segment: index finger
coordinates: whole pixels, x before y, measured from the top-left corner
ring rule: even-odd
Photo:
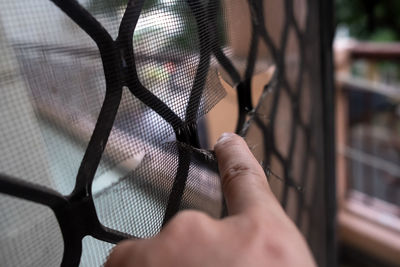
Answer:
[[[254,157],[244,140],[236,134],[228,133],[224,133],[220,138],[214,148],[217,157],[219,169],[222,181],[222,188],[227,204],[229,215],[234,214],[241,213],[256,207],[264,207],[267,203],[271,201],[271,196],[276,201],[271,191],[263,169]]]

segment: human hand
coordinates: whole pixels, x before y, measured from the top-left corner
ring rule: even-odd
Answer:
[[[253,156],[243,139],[236,135],[227,133],[222,135],[215,146],[222,182],[222,187],[228,209],[229,216],[220,220],[216,220],[201,212],[195,211],[183,211],[177,214],[164,228],[158,235],[150,239],[123,241],[113,249],[105,266],[110,267],[208,267],[218,267],[299,266],[316,266],[304,239],[294,224],[288,217],[271,191],[263,169]]]

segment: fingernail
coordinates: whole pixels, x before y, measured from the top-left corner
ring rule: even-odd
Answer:
[[[228,139],[234,136],[234,134],[232,133],[226,132],[224,133],[218,138],[217,143],[219,143],[223,142]]]

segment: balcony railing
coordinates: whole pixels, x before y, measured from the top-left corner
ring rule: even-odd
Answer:
[[[341,240],[391,263],[399,262],[400,244],[400,115],[400,81],[394,68],[400,69],[400,43],[383,44],[379,43],[351,42],[344,45],[339,43],[335,45],[336,59],[336,84],[337,88],[336,103],[337,168],[338,180],[339,221],[340,226]],[[387,75],[381,69],[384,64],[392,66],[392,71]]]

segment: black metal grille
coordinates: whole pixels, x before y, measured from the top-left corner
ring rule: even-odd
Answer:
[[[126,238],[140,238],[154,235],[179,210],[185,208],[198,208],[216,217],[224,216],[223,203],[215,159],[211,151],[203,149],[198,134],[198,119],[212,108],[225,94],[211,63],[213,57],[228,75],[237,93],[239,113],[236,132],[243,136],[264,168],[275,192],[284,206],[308,239],[318,263],[322,266],[327,265],[333,242],[328,234],[333,212],[329,208],[334,200],[326,189],[330,185],[323,178],[328,179],[325,160],[332,150],[326,145],[330,140],[322,135],[327,129],[323,122],[331,119],[321,101],[333,100],[325,97],[323,71],[329,71],[329,57],[323,54],[329,50],[329,43],[324,43],[318,24],[325,19],[320,15],[329,13],[316,0],[300,1],[300,5],[306,5],[307,13],[304,25],[300,26],[294,10],[298,1],[284,0],[283,24],[278,43],[274,41],[265,24],[264,4],[263,0],[247,0],[251,23],[251,40],[243,76],[223,49],[219,25],[224,7],[217,1],[189,0],[176,1],[195,26],[185,38],[193,38],[192,49],[197,50],[194,54],[183,49],[175,51],[173,46],[155,56],[151,55],[151,43],[146,43],[143,55],[135,49],[141,44],[132,37],[145,4],[146,0],[128,1],[115,39],[86,8],[74,0],[51,0],[54,4],[79,26],[96,44],[98,50],[75,47],[31,44],[12,41],[12,49],[16,54],[21,71],[30,86],[42,120],[50,125],[56,108],[65,104],[53,100],[51,94],[34,89],[48,86],[49,82],[41,78],[44,73],[73,73],[73,67],[54,66],[44,67],[44,63],[52,60],[40,54],[67,57],[100,59],[104,74],[105,91],[100,110],[88,117],[98,116],[95,125],[85,126],[80,111],[60,112],[68,119],[53,127],[64,127],[67,123],[73,129],[77,128],[90,137],[76,177],[72,192],[64,195],[44,184],[35,183],[35,179],[17,178],[1,168],[0,185],[1,193],[47,206],[54,212],[63,240],[62,266],[76,266],[80,263],[94,265],[104,260],[109,245],[96,239],[114,244]],[[253,108],[252,97],[252,78],[255,73],[260,44],[265,46],[276,69],[272,79],[265,87],[259,102]],[[138,167],[131,170],[121,179],[105,189],[93,193],[93,180],[103,172],[141,152],[145,153]],[[161,89],[151,83],[151,74],[140,64],[155,61],[171,63],[176,68],[182,63],[182,69],[192,68],[192,81],[184,72],[173,79],[163,73]],[[24,264],[17,258],[8,259],[6,249],[18,246],[3,239],[0,262],[10,264]],[[286,52],[291,41],[297,48],[297,73],[290,68]],[[95,98],[81,81],[72,82],[72,87],[83,86],[85,100]],[[141,116],[146,112],[153,112],[158,119],[147,124]],[[162,91],[170,87],[180,89],[172,98]],[[81,260],[82,242],[91,252]],[[150,203],[145,199],[153,195],[157,203]],[[165,141],[172,132],[176,141]],[[1,197],[9,201],[8,207],[13,207],[11,197]],[[6,84],[12,77],[2,77],[2,83]],[[26,212],[25,221],[34,216],[30,212]],[[287,125],[284,135],[278,128]],[[65,92],[64,100],[75,92]],[[25,253],[32,253],[36,248],[28,248]],[[93,70],[95,78],[103,75]],[[55,225],[50,232],[41,235],[57,232]],[[1,220],[5,227],[12,222]],[[49,266],[58,263],[54,261],[47,261]],[[154,43],[162,42],[154,36]],[[70,81],[64,80],[63,87]],[[44,71],[37,71],[39,65]],[[140,191],[142,195],[132,195]]]

